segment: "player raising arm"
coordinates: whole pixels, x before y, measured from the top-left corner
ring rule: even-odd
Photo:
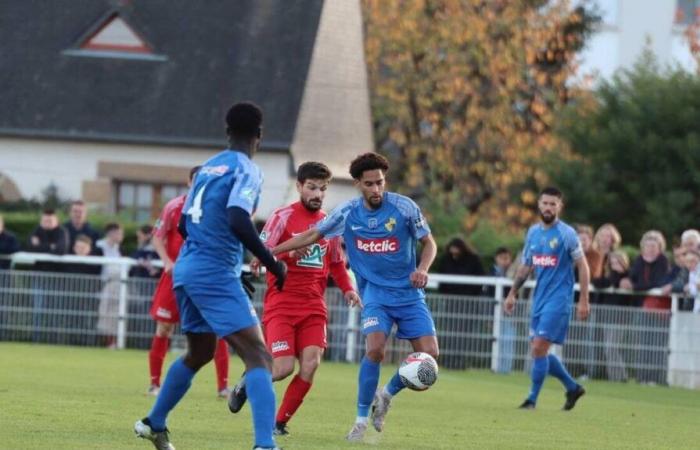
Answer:
[[[428,271],[435,258],[437,248],[426,221],[417,205],[408,197],[385,191],[385,174],[389,167],[386,158],[374,153],[366,153],[355,158],[350,165],[350,173],[362,195],[339,206],[325,219],[309,230],[275,247],[273,253],[280,254],[311,245],[320,239],[342,236],[345,242],[350,265],[356,277],[359,290],[364,306],[362,313],[362,331],[366,338],[366,353],[360,365],[356,421],[346,439],[353,441],[362,441],[368,425],[369,410],[372,406],[372,424],[377,431],[382,431],[392,397],[405,387],[397,372],[384,388],[377,389],[381,363],[384,357],[386,343],[393,325],[397,324],[397,337],[411,341],[414,351],[427,353],[437,359],[438,345],[433,319],[425,301],[424,289],[428,280]],[[422,247],[420,261],[416,265],[415,242],[420,240]]]
[[[579,319],[585,320],[589,313],[589,269],[576,232],[568,225],[558,218],[563,204],[561,191],[553,187],[547,187],[540,193],[538,203],[541,221],[530,228],[526,236],[521,265],[517,272],[514,283],[504,303],[504,310],[508,315],[513,312],[518,291],[534,268],[537,283],[531,311],[530,344],[533,363],[531,374],[531,390],[526,400],[520,405],[520,409],[534,409],[541,388],[547,374],[554,376],[562,382],[566,390],[564,410],[571,410],[579,398],[585,394],[584,388],[575,382],[557,356],[548,353],[552,343],[563,345],[565,340],[570,320],[574,286],[573,264],[578,268],[580,291],[577,313]]]

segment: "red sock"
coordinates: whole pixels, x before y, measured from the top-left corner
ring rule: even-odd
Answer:
[[[288,422],[302,403],[304,398],[311,387],[311,383],[303,380],[299,375],[295,375],[295,376],[287,388],[276,418],[276,422]]]
[[[153,336],[151,349],[149,353],[149,363],[151,382],[152,385],[160,386],[160,380],[165,357],[169,346],[169,337]]]
[[[229,360],[229,350],[227,342],[220,338],[217,343],[217,347],[214,356],[216,371],[218,391],[220,391],[227,388],[228,384]]]

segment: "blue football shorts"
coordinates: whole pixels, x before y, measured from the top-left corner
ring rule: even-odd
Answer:
[[[198,284],[186,284],[175,288],[175,292],[181,319],[181,329],[183,333],[214,333],[219,337],[223,337],[260,323],[253,306],[243,288],[239,278],[230,278],[216,283]]]
[[[431,314],[423,298],[412,303],[396,305],[389,305],[373,302],[364,305],[361,316],[362,331],[364,335],[375,332],[382,332],[389,337],[395,322],[397,326],[396,338],[410,340],[425,336],[432,336],[436,335],[435,325]]]
[[[531,341],[534,337],[542,338],[556,344],[563,344],[567,335],[571,312],[565,312],[557,311],[555,312],[543,312],[531,318],[530,330],[529,332]]]

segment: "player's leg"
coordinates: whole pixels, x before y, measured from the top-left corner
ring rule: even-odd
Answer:
[[[392,317],[397,321],[397,338],[408,339],[411,343],[414,352],[424,352],[429,354],[437,360],[439,353],[439,348],[433,318],[425,302],[421,301],[414,304],[398,307],[391,309]],[[372,424],[377,431],[381,432],[393,397],[399,393],[405,386],[400,377],[397,369],[391,379],[382,389],[378,389],[375,396],[372,414]]]
[[[229,360],[230,359],[229,352],[229,348],[227,342],[223,339],[219,339],[217,343],[216,352],[215,350],[214,358],[217,382],[217,394],[219,398],[228,398],[230,392],[228,388]]]
[[[170,338],[174,329],[174,324],[160,321],[156,321],[156,331],[152,340],[151,348],[149,354],[150,387],[147,392],[148,395],[157,396],[160,389],[160,384],[162,369],[169,346]]]
[[[286,425],[301,405],[305,397],[309,391],[326,346],[326,318],[322,316],[309,316],[298,323],[295,330],[295,347],[301,349],[299,356],[299,373],[295,375],[285,392],[284,396],[276,417],[275,432],[280,435],[289,434]],[[279,358],[275,358],[275,363]]]
[[[520,406],[521,409],[534,409],[540,391],[549,370],[549,361],[547,357],[551,343],[544,337],[533,337],[530,343],[531,355],[533,359],[533,365],[531,371],[531,387],[527,398]],[[537,328],[532,329],[537,331]],[[535,331],[535,336],[538,334]]]
[[[275,396],[273,388],[271,371],[272,365],[272,359],[265,346],[259,325],[253,325],[225,337],[228,343],[234,347],[245,364],[245,383],[247,394],[251,404],[255,437],[255,446],[266,448],[276,447],[272,433],[274,425],[275,403]]]
[[[548,374],[557,378],[563,385],[566,391],[566,400],[562,410],[572,410],[579,398],[585,394],[585,389],[574,380],[569,373],[561,360],[555,354],[547,354],[548,366]],[[558,344],[563,344],[565,340],[568,329],[570,318],[570,313],[562,313],[560,314],[550,314],[543,317],[541,321],[540,327],[544,329],[550,330],[547,338],[552,342]]]

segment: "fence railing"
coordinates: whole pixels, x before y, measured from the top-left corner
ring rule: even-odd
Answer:
[[[105,336],[115,336],[117,348],[149,348],[155,326],[148,313],[157,279],[129,277],[129,268],[139,262],[129,258],[81,257],[19,253],[12,256],[13,265],[25,265],[40,261],[109,265],[118,270],[111,270],[112,278],[102,276],[25,270],[0,270],[0,340],[23,341],[94,346],[105,345]],[[574,375],[622,381],[630,379],[646,382],[700,388],[700,321],[700,315],[681,310],[679,298],[674,294],[670,311],[648,310],[631,306],[612,306],[593,303],[588,321],[572,319],[566,345],[555,349],[564,359]],[[481,296],[450,295],[428,290],[427,300],[435,321],[441,351],[440,362],[443,367],[456,369],[479,368],[504,373],[529,369],[529,301],[519,301],[513,314],[509,316],[502,312],[502,300],[512,282],[504,278],[431,274],[429,288],[436,288],[440,283],[461,284],[485,287]],[[358,362],[364,353],[359,311],[346,306],[338,289],[328,289],[326,297],[329,314],[327,360]],[[410,344],[392,337],[387,348],[387,361],[399,362],[410,350]],[[260,313],[265,286],[258,282],[253,302]],[[184,345],[182,336],[175,336],[174,346]],[[535,284],[531,281],[524,286],[530,292]],[[632,292],[614,291],[621,294],[640,295]],[[653,291],[644,294],[660,294]]]

